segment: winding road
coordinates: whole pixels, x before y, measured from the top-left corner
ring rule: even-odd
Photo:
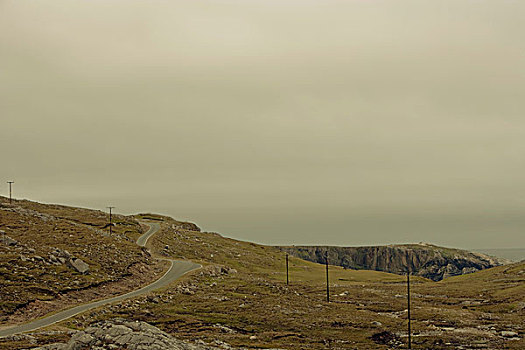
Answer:
[[[4,337],[34,330],[54,324],[86,311],[100,306],[129,298],[138,296],[168,285],[188,272],[199,268],[202,266],[189,261],[183,261],[159,258],[156,259],[171,261],[171,265],[168,271],[159,279],[139,289],[129,292],[125,294],[109,298],[80,305],[24,324],[18,325],[8,328],[0,329],[0,337]],[[145,223],[150,227],[148,231],[138,238],[136,243],[140,246],[144,247],[150,237],[160,229],[159,223]]]

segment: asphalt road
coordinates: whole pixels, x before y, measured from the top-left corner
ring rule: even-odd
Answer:
[[[70,309],[64,310],[52,315],[23,324],[7,328],[0,329],[0,337],[4,337],[20,333],[31,331],[54,324],[86,311],[111,303],[138,296],[168,285],[186,273],[201,267],[201,265],[186,261],[163,259],[171,262],[171,266],[167,272],[160,278],[149,285],[122,295],[85,304],[79,305]],[[160,229],[159,223],[148,223],[150,229],[138,239],[136,243],[140,246],[145,246],[149,238]]]

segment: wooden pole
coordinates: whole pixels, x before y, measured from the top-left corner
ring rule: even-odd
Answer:
[[[289,284],[289,257],[287,252],[286,257],[286,282],[288,286]]]
[[[408,349],[412,349],[411,344],[411,311],[410,290],[410,268],[408,250],[407,252],[407,308],[408,328]]]
[[[13,181],[7,181],[7,182],[9,185],[9,202],[11,205],[12,201],[12,184],[15,182]]]
[[[110,207],[106,207],[109,209],[109,226],[110,236],[112,233],[112,209],[116,207],[108,206]]]
[[[329,276],[328,259],[328,251],[326,251],[325,259],[326,271],[326,290],[327,302],[330,302],[329,283]]]

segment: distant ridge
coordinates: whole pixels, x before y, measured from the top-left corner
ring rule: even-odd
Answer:
[[[473,251],[493,256],[501,258],[508,259],[512,261],[517,262],[525,260],[525,248],[505,248],[501,249],[473,249]]]

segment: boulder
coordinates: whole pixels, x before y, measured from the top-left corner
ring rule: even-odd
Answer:
[[[18,244],[18,241],[6,235],[5,234],[2,230],[0,233],[0,241],[3,245],[10,246],[14,246]]]
[[[82,260],[78,258],[73,258],[69,260],[68,261],[68,265],[76,270],[77,272],[82,273],[89,273],[89,265]]]
[[[513,337],[517,337],[518,335],[518,333],[513,331],[501,331],[501,336],[506,337],[512,338]]]

